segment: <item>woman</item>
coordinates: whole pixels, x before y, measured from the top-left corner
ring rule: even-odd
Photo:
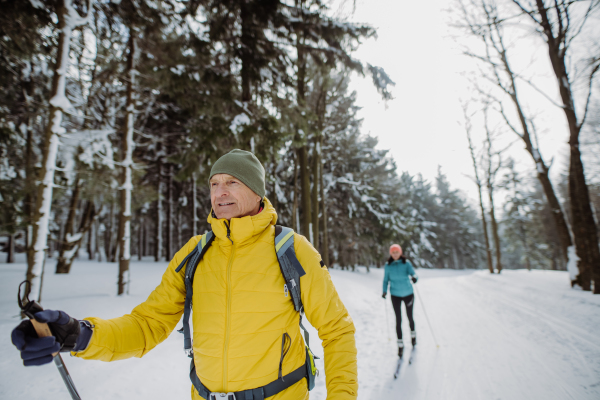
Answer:
[[[398,356],[402,357],[404,348],[401,325],[401,304],[404,302],[411,330],[411,340],[413,348],[416,344],[416,335],[413,314],[414,297],[413,288],[409,276],[413,283],[417,282],[418,278],[412,264],[403,256],[402,249],[398,244],[393,244],[390,248],[390,257],[385,267],[385,272],[383,284],[383,291],[382,298],[386,298],[388,287],[390,285],[391,298],[396,318],[396,329],[398,341]]]

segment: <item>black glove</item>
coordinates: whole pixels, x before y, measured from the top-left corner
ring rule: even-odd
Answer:
[[[11,336],[12,342],[20,352],[25,366],[38,365],[42,365],[51,362],[53,358],[52,354],[58,352],[66,352],[77,350],[85,349],[91,338],[91,325],[85,325],[85,335],[80,335],[81,331],[80,322],[62,311],[48,310],[44,310],[34,314],[36,321],[48,324],[53,336],[39,338],[30,320],[24,320],[12,331]],[[84,324],[89,324],[86,320]]]
[[[382,296],[383,299],[387,299],[386,298],[387,293],[383,293]]]
[[[418,279],[416,276],[411,276],[411,279],[413,283],[416,283]]]

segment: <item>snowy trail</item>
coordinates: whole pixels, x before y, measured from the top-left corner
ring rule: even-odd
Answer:
[[[500,276],[481,271],[438,271],[418,270],[422,278],[417,285],[440,347],[436,347],[427,325],[421,304],[415,304],[415,318],[418,335],[418,349],[411,366],[404,362],[398,380],[393,380],[395,343],[372,331],[369,338],[358,333],[360,398],[369,399],[593,399],[600,398],[600,333],[600,299],[589,294],[571,290],[566,285],[565,273],[548,271],[506,271]],[[386,329],[385,317],[370,297],[379,296],[382,271],[374,270],[367,279],[364,274],[355,282],[369,286],[367,290],[353,289],[347,292],[347,272],[331,271],[342,298],[347,303],[358,329],[376,325]],[[357,303],[374,305],[371,316],[355,310]],[[409,332],[408,322],[403,318],[403,332]],[[394,333],[392,325],[389,329],[393,338]],[[391,305],[387,303],[391,317]]]
[[[390,301],[381,299],[382,270],[373,269],[368,274],[362,268],[355,272],[330,270],[337,289],[355,321],[359,366],[359,399],[433,400],[498,399],[600,399],[600,297],[568,288],[566,273],[547,271],[505,271],[499,276],[480,271],[418,270],[420,278],[417,287],[439,344],[437,348],[428,326],[418,296],[414,308],[418,345],[410,366],[411,346],[407,345],[398,380],[392,379],[397,360],[394,316]],[[176,332],[141,360],[134,359],[111,363],[85,361],[65,356],[65,361],[83,399],[189,399],[188,360],[183,354],[181,335]],[[53,275],[51,262],[45,278],[43,300],[44,306],[66,310],[76,318],[93,315],[106,318],[122,315],[141,302],[158,283],[167,263],[132,261],[130,296],[116,297],[117,264],[77,261],[69,275]],[[24,274],[25,266],[20,264],[0,264],[0,329],[2,358],[0,362],[0,399],[69,399],[54,365],[25,369],[10,341],[10,331],[19,322],[15,291]],[[310,399],[324,400],[326,396],[323,359],[316,361],[321,372]],[[323,354],[317,332],[309,326],[312,348],[319,357]],[[403,315],[403,332],[409,333],[408,321]],[[39,387],[47,388],[45,394],[40,393]]]

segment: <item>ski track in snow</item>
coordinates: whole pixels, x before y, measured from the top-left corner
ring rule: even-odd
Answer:
[[[408,339],[398,379],[393,378],[397,357],[394,315],[390,300],[381,299],[383,269],[359,270],[355,272],[330,270],[332,278],[355,323],[358,354],[359,399],[427,400],[432,399],[465,400],[476,399],[507,400],[600,399],[600,297],[569,288],[567,272],[506,270],[500,275],[491,275],[486,271],[420,270],[414,310],[418,344],[414,355]],[[174,331],[165,341],[144,357],[111,363],[81,360],[62,354],[82,399],[190,399],[189,360],[183,353],[182,335]],[[53,275],[55,260],[50,258],[46,264],[42,302],[45,307],[64,310],[77,319],[92,316],[110,318],[122,315],[144,300],[158,283],[167,264],[132,260],[130,294],[122,297],[115,296],[118,265],[77,260],[69,275]],[[25,265],[22,258],[18,264],[0,264],[0,327],[2,358],[0,362],[0,399],[69,399],[68,394],[54,365],[25,368],[10,341],[10,331],[19,323],[19,311],[16,303],[17,287],[24,277]],[[310,333],[311,348],[321,359],[316,361],[320,371],[311,400],[326,399],[323,353],[316,330],[306,323]],[[439,348],[435,343],[424,315],[423,304],[431,323]],[[403,310],[403,331],[406,339],[410,330]]]

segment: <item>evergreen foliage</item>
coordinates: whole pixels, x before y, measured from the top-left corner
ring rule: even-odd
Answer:
[[[451,188],[441,169],[434,183],[402,171],[402,160],[393,161],[386,150],[379,149],[376,138],[362,134],[355,94],[347,89],[352,72],[370,75],[383,99],[390,99],[393,82],[383,69],[352,57],[362,40],[376,35],[372,27],[335,20],[321,1],[195,0],[96,0],[89,24],[74,29],[67,73],[66,97],[73,107],[65,113],[56,173],[48,256],[74,257],[86,248],[90,259],[117,261],[117,224],[122,138],[127,116],[128,56],[135,41],[134,146],[131,253],[168,259],[194,232],[204,233],[210,208],[207,180],[212,162],[233,148],[253,150],[267,170],[267,196],[278,210],[279,222],[307,235],[333,267],[383,266],[391,243],[400,243],[415,266],[431,268],[482,268],[485,261],[478,215],[460,192]],[[27,247],[35,184],[47,122],[50,90],[59,34],[56,24],[57,1],[1,1],[0,26],[0,234],[19,237],[19,252]],[[527,192],[516,178],[517,187],[506,203],[502,232],[510,267],[545,267],[558,256],[551,249],[556,240],[545,227],[550,218],[539,188]],[[300,216],[312,212],[312,231],[300,226]],[[302,192],[310,191],[311,202],[301,203]],[[87,3],[73,1],[78,10]],[[301,176],[309,180],[304,187]]]

